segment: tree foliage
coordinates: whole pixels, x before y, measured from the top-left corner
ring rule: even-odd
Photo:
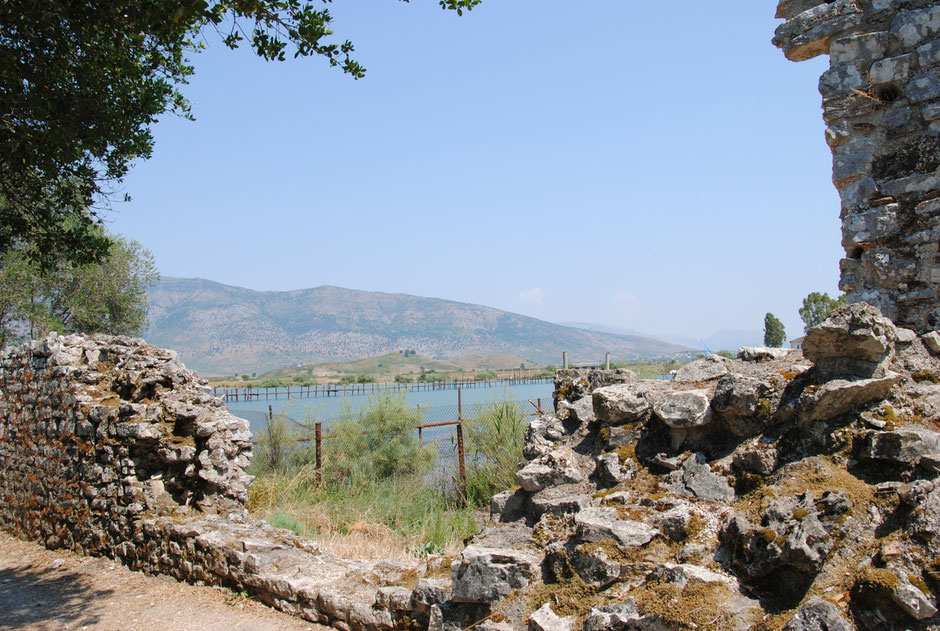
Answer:
[[[771,313],[769,312],[765,314],[764,327],[764,345],[770,347],[782,347],[786,336],[783,323]]]
[[[150,126],[167,111],[190,117],[190,106],[179,89],[194,72],[187,55],[202,48],[206,34],[216,33],[227,47],[236,48],[247,39],[256,54],[267,60],[284,60],[289,52],[295,57],[319,56],[356,78],[364,76],[365,68],[352,57],[353,43],[332,41],[332,18],[323,0],[5,0],[0,3],[0,255],[24,242],[38,246],[30,252],[46,263],[64,257],[77,264],[101,259],[109,252],[109,242],[94,228],[101,205],[114,197],[117,186],[135,160],[149,157],[154,146]],[[441,7],[461,14],[482,0],[440,0]]]
[[[79,264],[61,261],[53,265],[40,266],[24,247],[18,247],[0,255],[0,345],[41,336],[49,331],[138,335],[146,327],[147,290],[158,278],[152,255],[137,242],[126,238],[109,236],[99,229],[94,229],[94,237],[103,238],[109,244],[106,254],[100,262]]]
[[[845,296],[843,295],[836,299],[831,298],[827,293],[811,292],[803,301],[802,306],[799,310],[799,314],[804,323],[804,331],[808,333],[810,329],[816,326],[826,319],[833,310],[845,304]]]

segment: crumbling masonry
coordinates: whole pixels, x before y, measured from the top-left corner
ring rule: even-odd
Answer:
[[[794,62],[829,53],[831,68],[822,75],[819,86],[822,95],[827,141],[833,151],[833,180],[840,193],[845,257],[841,262],[840,288],[847,293],[849,302],[864,301],[876,306],[899,325],[914,327],[922,333],[940,327],[940,251],[940,37],[940,4],[935,0],[785,0],[779,3],[777,17],[787,20],[776,31],[774,42]]]

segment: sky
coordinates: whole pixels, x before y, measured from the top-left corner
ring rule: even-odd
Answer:
[[[775,312],[793,338],[803,331],[797,310],[810,291],[837,293],[840,232],[838,196],[831,182],[831,155],[825,143],[818,78],[829,62],[824,57],[795,65],[771,45],[776,1],[735,0],[708,4],[594,0],[587,2],[488,0],[464,17],[440,9],[436,0],[337,0],[329,5],[338,39],[350,38],[368,75],[357,81],[316,57],[264,63],[248,50],[229,51],[214,33],[205,33],[206,50],[192,57],[197,73],[182,91],[193,103],[194,122],[167,115],[155,125],[153,158],[137,163],[122,185],[133,201],[115,204],[106,218],[110,229],[138,240],[152,251],[162,275],[203,278],[259,290],[287,290],[325,285],[435,297],[487,305],[551,321],[593,322],[658,335],[703,337],[722,329],[762,329],[765,312]]]

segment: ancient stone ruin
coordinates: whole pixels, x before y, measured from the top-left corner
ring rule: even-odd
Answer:
[[[628,371],[560,371],[556,378],[556,414],[533,421],[525,441],[526,464],[518,471],[519,488],[495,496],[491,507],[499,522],[481,531],[452,566],[452,600],[437,606],[444,628],[462,628],[486,616],[488,631],[603,629],[923,629],[939,623],[936,594],[940,584],[940,366],[940,334],[922,337],[892,323],[871,306],[856,304],[843,309],[807,335],[803,352],[778,349],[742,349],[737,361],[711,356],[681,368],[673,382],[641,381]]]
[[[555,413],[538,417],[528,428],[517,487],[493,497],[491,521],[456,558],[367,562],[336,558],[309,541],[250,518],[245,509],[250,438],[245,421],[232,416],[172,354],[131,338],[58,336],[4,351],[0,359],[0,525],[7,530],[58,547],[114,557],[134,569],[243,590],[284,611],[346,631],[406,629],[507,631],[526,628],[536,631],[647,629],[925,629],[939,623],[940,555],[940,336],[898,327],[868,304],[846,306],[806,336],[803,351],[743,348],[737,361],[711,356],[681,368],[673,381],[640,381],[632,371],[561,370],[556,377]]]
[[[940,328],[940,118],[940,5],[934,0],[782,0],[776,16],[787,20],[778,27],[774,41],[792,61],[801,61],[823,54],[830,54],[830,68],[820,79],[827,141],[833,152],[833,180],[841,195],[844,257],[841,263],[841,287],[850,302],[864,301],[876,306],[899,325],[910,325],[922,332]]]
[[[246,474],[252,447],[247,422],[231,415],[200,378],[177,361],[175,353],[151,346],[138,339],[104,336],[55,336],[2,351],[0,364],[0,528],[51,547],[116,558],[133,569],[246,591],[280,610],[343,629],[425,628],[437,585],[425,577],[450,571],[439,558],[429,561],[355,562],[319,551],[317,544],[250,518],[245,507],[250,476]]]
[[[821,82],[836,184],[841,193],[846,253],[841,277],[851,303],[807,334],[801,351],[743,348],[735,361],[713,355],[682,368],[671,382],[641,381],[630,371],[565,370],[555,376],[555,413],[537,417],[528,428],[517,486],[492,498],[490,522],[457,557],[367,562],[336,558],[309,541],[250,518],[246,509],[251,438],[246,422],[233,416],[173,354],[132,338],[53,336],[0,353],[0,527],[46,545],[113,557],[135,569],[246,591],[279,609],[342,630],[592,631],[709,629],[826,630],[934,629],[940,627],[940,350],[938,295],[940,83],[940,6],[922,0],[782,1],[776,42],[795,61],[828,52],[833,64]]]

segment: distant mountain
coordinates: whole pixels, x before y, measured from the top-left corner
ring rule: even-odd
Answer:
[[[670,343],[704,351],[702,344],[703,340],[711,351],[728,350],[734,352],[743,346],[763,346],[763,332],[759,330],[720,330],[703,339],[698,339],[685,335],[661,335],[657,338]],[[562,322],[561,325],[579,328],[598,332],[649,337],[647,334],[630,329],[594,323],[576,322]]]
[[[454,359],[467,355],[513,354],[534,363],[560,363],[562,351],[568,350],[572,362],[598,360],[608,351],[615,358],[630,359],[678,353],[689,349],[643,336],[610,334],[566,327],[480,305],[401,294],[359,291],[330,286],[283,292],[260,292],[201,279],[164,278],[151,289],[147,340],[154,344],[177,350],[187,365],[207,374],[228,374],[263,371],[296,364],[372,357],[410,348],[435,359]]]
[[[735,353],[741,346],[763,346],[763,330],[743,330],[724,330],[714,333],[707,337],[704,341],[712,351],[725,350],[729,350]]]

